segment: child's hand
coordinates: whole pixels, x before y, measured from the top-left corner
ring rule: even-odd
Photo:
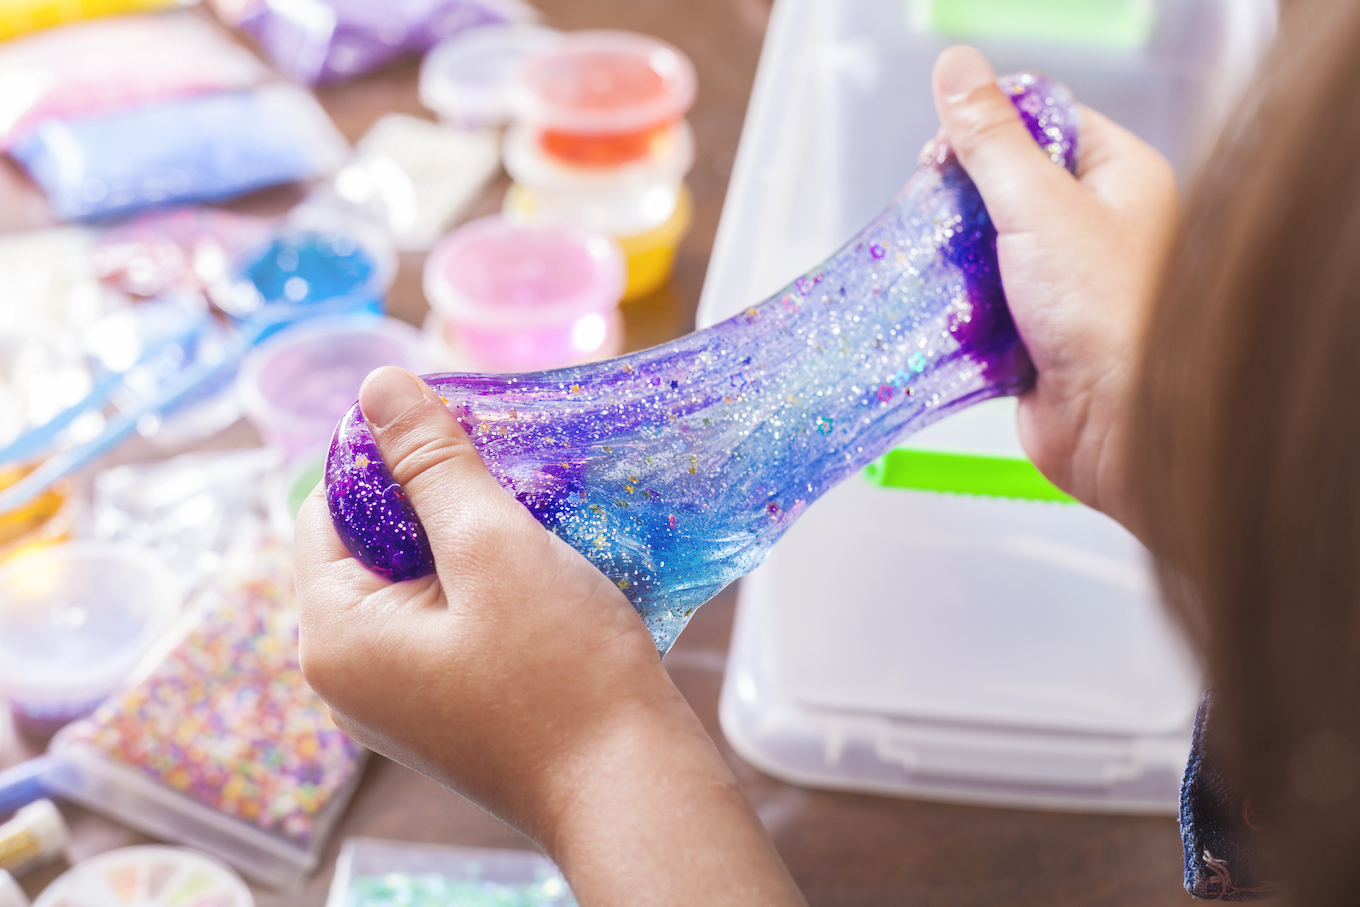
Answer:
[[[392,585],[354,561],[335,534],[323,495],[314,492],[299,515],[295,552],[303,669],[311,686],[330,705],[338,725],[368,747],[414,768],[484,806],[533,837],[557,860],[582,903],[799,903],[801,899],[722,759],[662,667],[649,632],[622,593],[576,551],[546,530],[490,476],[464,432],[431,389],[408,372],[389,368],[372,373],[360,393],[361,407],[389,469],[407,493],[429,535],[437,575]]]
[[[998,254],[1003,284],[1016,325],[1038,371],[1037,385],[1020,402],[1018,433],[1028,455],[1053,482],[1086,503],[1128,524],[1130,518],[1125,457],[1128,403],[1147,314],[1159,290],[1165,263],[1176,233],[1178,208],[1174,177],[1166,161],[1148,145],[1098,113],[1084,108],[1075,180],[1041,151],[996,83],[996,76],[980,52],[966,46],[946,50],[935,63],[934,92],[943,132],[980,191],[998,231]]]

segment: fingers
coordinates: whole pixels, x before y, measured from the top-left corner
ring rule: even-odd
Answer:
[[[942,126],[959,160],[976,185],[998,230],[1003,233],[1027,232],[1059,210],[1062,200],[1071,194],[1076,183],[1041,150],[996,80],[996,75],[982,53],[970,47],[960,46],[946,49],[936,61],[933,80],[935,102]]]
[[[360,390],[359,403],[385,463],[411,502],[426,529],[442,579],[446,578],[440,561],[442,552],[458,551],[465,557],[475,557],[478,549],[476,534],[503,524],[509,515],[513,525],[524,512],[487,471],[475,447],[440,397],[419,378],[401,369],[386,366],[371,373]]]

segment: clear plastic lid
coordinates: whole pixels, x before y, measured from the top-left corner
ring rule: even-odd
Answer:
[[[48,700],[99,698],[109,693],[137,667],[175,619],[182,595],[172,574],[155,556],[138,547],[100,542],[75,542],[41,549],[15,557],[0,568],[0,685],[12,695]]]
[[[555,157],[584,166],[612,166],[651,155],[653,141],[681,120],[693,102],[697,83],[694,67],[684,54],[665,42],[643,35],[618,31],[584,31],[564,35],[562,39],[525,61],[517,104],[520,117],[538,132],[544,149]]]
[[[626,264],[618,245],[608,237],[573,226],[516,224],[494,215],[471,222],[449,235],[429,254],[424,273],[425,294],[437,312],[456,323],[503,330],[549,327],[613,308],[621,298],[626,280]]]
[[[529,55],[544,50],[562,37],[556,30],[534,25],[483,26],[440,42],[425,58],[421,68],[419,89],[420,101],[450,125],[466,128],[497,127],[509,122],[514,112],[514,96],[521,65]]]

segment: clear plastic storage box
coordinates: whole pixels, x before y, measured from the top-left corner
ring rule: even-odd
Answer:
[[[795,783],[970,802],[1123,812],[1173,811],[1201,683],[1197,667],[1161,608],[1143,548],[1115,522],[1078,504],[883,487],[861,478],[849,480],[814,505],[743,586],[720,709],[723,729],[736,750],[761,769]],[[986,52],[999,72],[1038,68],[1064,81],[1081,100],[1139,133],[1170,157],[1183,181],[1193,173],[1274,30],[1274,0],[1152,0],[1088,3],[1087,18],[1057,16],[1073,4],[1012,0],[1000,20],[983,0],[779,0],[774,10],[700,308],[700,323],[709,325],[765,298],[830,254],[888,204],[912,172],[920,149],[938,130],[929,88],[932,63],[944,46],[968,41]],[[903,441],[916,451],[1024,461],[1014,427],[1015,400],[998,400],[973,408]]]

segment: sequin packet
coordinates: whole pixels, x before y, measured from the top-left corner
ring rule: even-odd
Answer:
[[[62,793],[123,822],[156,835],[209,850],[263,881],[289,885],[315,868],[319,851],[357,783],[366,752],[333,725],[326,707],[304,682],[298,662],[298,626],[289,553],[283,546],[270,546],[253,554],[247,568],[230,568],[197,600],[198,621],[142,682],[111,699],[90,718],[64,729],[50,748],[60,767],[54,778]]]
[[[529,851],[463,848],[350,837],[342,848],[327,903],[329,907],[540,907],[576,907],[577,902],[559,871],[547,857]]]

